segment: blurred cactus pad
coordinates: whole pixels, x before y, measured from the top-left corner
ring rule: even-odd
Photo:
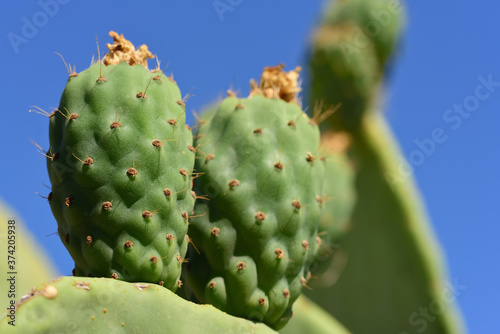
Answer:
[[[400,176],[400,150],[380,110],[380,101],[386,71],[393,53],[397,48],[402,34],[403,8],[401,2],[384,0],[339,0],[329,3],[311,44],[310,59],[311,85],[309,93],[310,103],[325,106],[340,105],[338,111],[323,124],[324,136],[347,135],[350,139],[347,155],[354,169],[356,202],[347,231],[338,244],[331,266],[324,275],[311,283],[312,290],[306,292],[309,297],[331,313],[349,330],[357,334],[389,333],[463,333],[464,329],[455,304],[457,290],[447,275],[442,254],[422,205],[411,175]]]
[[[21,219],[20,215],[8,208],[7,205],[0,201],[0,218],[2,222],[0,225],[0,245],[7,247],[9,240],[15,240],[11,249],[12,253],[8,253],[0,259],[0,268],[2,272],[0,283],[0,290],[2,293],[0,296],[0,305],[2,309],[0,313],[1,318],[8,307],[11,299],[9,291],[12,290],[15,294],[14,298],[18,300],[22,295],[28,291],[35,285],[55,277],[56,271],[52,262],[47,256],[45,250],[42,249],[37,240],[28,229],[26,222]],[[8,273],[13,271],[17,273],[15,281],[15,288],[11,289],[10,275]],[[6,255],[11,255],[14,259],[15,270],[10,269],[9,260],[12,260]]]

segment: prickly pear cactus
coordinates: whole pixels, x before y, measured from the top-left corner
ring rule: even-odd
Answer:
[[[121,35],[111,32],[114,39],[114,45],[108,44],[109,52],[102,63],[98,62],[83,72],[71,74],[62,96],[58,110],[51,115],[49,132],[50,142],[47,165],[52,187],[49,199],[52,211],[57,221],[59,235],[75,262],[75,275],[113,278],[133,282],[140,281],[158,283],[174,291],[181,283],[179,278],[188,243],[186,236],[188,221],[194,206],[194,198],[191,192],[191,183],[195,154],[192,144],[192,133],[185,125],[185,107],[176,83],[157,69],[149,72],[146,59],[153,57],[145,45],[137,50]]]
[[[196,169],[202,174],[197,180],[197,192],[208,197],[210,201],[199,200],[188,231],[193,242],[184,274],[198,301],[202,303],[210,303],[228,313],[253,320],[262,321],[274,328],[281,328],[291,316],[293,303],[309,280],[309,267],[318,249],[317,231],[323,202],[323,190],[324,162],[319,159],[319,131],[314,119],[310,119],[296,103],[298,70],[285,73],[281,66],[264,69],[260,85],[253,82],[250,98],[238,98],[233,95],[223,101],[209,123],[202,121],[196,142],[201,158],[197,160]]]
[[[397,47],[403,23],[403,5],[398,1],[376,0],[339,0],[329,2],[324,15],[321,26],[315,31],[313,38],[313,51],[310,58],[312,76],[310,92],[311,103],[321,102],[328,106],[341,103],[341,108],[323,123],[331,128],[352,131],[360,127],[360,118],[369,108],[377,102],[377,94],[384,71],[392,53]]]
[[[11,316],[11,301],[14,299],[18,300],[21,296],[20,294],[26,292],[34,285],[42,281],[51,279],[57,275],[54,265],[51,260],[46,254],[45,250],[41,248],[39,243],[28,228],[26,222],[21,219],[19,213],[12,211],[0,197],[0,219],[3,223],[0,226],[0,244],[5,246],[6,250],[10,238],[14,235],[16,243],[9,254],[16,259],[14,270],[10,267],[12,263],[7,255],[0,258],[0,269],[3,273],[0,282],[0,291],[5,292],[0,295],[0,317],[7,309],[7,315]],[[12,272],[16,272],[12,281]],[[15,290],[10,286],[15,284]]]
[[[316,278],[310,282],[311,290],[307,289],[304,293],[308,294],[314,291],[316,287],[324,285],[336,278],[340,274],[343,262],[338,260],[334,263],[332,263],[343,237],[350,230],[351,216],[356,202],[355,179],[355,172],[353,164],[347,155],[347,150],[351,142],[350,136],[346,133],[335,133],[332,132],[323,134],[321,139],[322,157],[325,163],[325,176],[323,188],[324,196],[323,212],[320,221],[319,233],[322,242],[317,255],[311,267],[311,273]]]
[[[294,315],[287,325],[278,332],[281,334],[302,334],[306,333],[317,334],[349,334],[350,332],[327,312],[307,298],[302,294],[294,304]]]
[[[0,318],[0,333],[104,333],[108,332],[119,333],[199,333],[216,334],[225,333],[246,334],[250,333],[261,334],[277,333],[263,324],[258,324],[226,314],[209,305],[197,305],[180,298],[170,291],[154,284],[132,283],[103,278],[62,277],[55,280],[37,285],[16,304],[16,315],[15,326],[9,325],[10,317]]]
[[[322,101],[327,105],[341,103],[343,107],[325,123],[325,130],[347,131],[353,140],[348,154],[355,168],[355,183],[357,200],[352,216],[351,227],[342,240],[340,250],[345,267],[342,273],[328,284],[313,289],[308,296],[333,315],[353,333],[464,333],[463,327],[454,302],[442,299],[443,293],[449,290],[448,278],[439,248],[411,176],[399,178],[401,153],[384,118],[379,112],[377,102],[389,58],[398,43],[403,10],[401,2],[385,0],[339,0],[331,3],[323,22],[317,30],[311,52],[311,102]],[[435,305],[443,305],[430,314],[422,312]],[[363,58],[366,66],[353,66],[361,63]]]

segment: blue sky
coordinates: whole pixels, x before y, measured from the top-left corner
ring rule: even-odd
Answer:
[[[48,145],[48,123],[45,117],[27,112],[33,104],[47,110],[57,107],[68,74],[56,51],[80,71],[86,69],[96,51],[95,35],[99,40],[102,53],[110,39],[107,35],[110,29],[122,33],[135,44],[147,44],[175,76],[183,94],[192,93],[186,108],[197,110],[221,96],[231,85],[247,94],[249,79],[258,77],[263,66],[284,63],[290,68],[303,64],[308,39],[322,7],[322,0],[299,1],[232,0],[232,9],[219,16],[211,0],[183,1],[151,1],[146,5],[130,1],[105,1],[44,0],[40,1],[11,1],[0,14],[3,110],[0,126],[2,155],[0,198],[16,210],[57,264],[61,274],[71,274],[72,261],[56,235],[46,236],[57,231],[48,203],[34,193],[49,194],[45,159],[31,143],[30,137],[46,149]],[[500,182],[495,172],[500,170],[500,157],[495,148],[500,141],[499,121],[500,91],[500,48],[498,14],[500,5],[493,1],[407,0],[408,27],[385,91],[385,112],[407,158],[419,156],[417,143],[427,142],[437,128],[447,137],[414,166],[413,174],[418,183],[438,238],[446,255],[451,278],[468,287],[457,298],[471,333],[500,332],[495,305],[500,297],[498,286],[498,252]],[[461,104],[465,107],[461,120],[447,121],[448,111]],[[494,82],[479,91],[479,100],[477,88],[483,80]],[[11,42],[15,35],[25,38]]]

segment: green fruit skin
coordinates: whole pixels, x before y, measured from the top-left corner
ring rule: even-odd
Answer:
[[[202,303],[210,303],[228,313],[253,320],[262,321],[276,329],[284,326],[292,314],[291,307],[307,281],[310,265],[318,249],[317,231],[322,210],[321,197],[323,193],[324,162],[317,158],[319,150],[319,129],[296,104],[260,96],[246,99],[226,98],[210,121],[200,127],[196,145],[201,145],[205,157],[196,161],[196,170],[203,174],[197,181],[196,188],[199,193],[208,196],[210,200],[197,203],[196,214],[200,216],[192,219],[188,232],[200,254],[193,248],[189,252],[189,262],[185,267],[184,275],[197,300]],[[259,213],[265,213],[265,219],[259,220]],[[316,157],[308,159],[308,153]]]
[[[191,174],[194,164],[195,153],[187,146],[192,144],[192,133],[185,125],[185,108],[177,85],[161,72],[152,73],[142,66],[131,66],[123,62],[117,65],[95,64],[75,77],[70,77],[62,96],[58,112],[50,118],[50,147],[47,165],[52,188],[50,205],[58,224],[58,234],[75,262],[75,274],[81,276],[112,277],[131,282],[141,281],[159,283],[172,290],[177,289],[183,259],[187,250],[187,218],[194,208],[194,198],[191,193]],[[153,145],[154,140],[161,141],[161,147]],[[92,160],[91,164],[85,162],[89,156]],[[113,205],[105,209],[106,201]],[[171,196],[165,195],[167,187]],[[141,97],[140,92],[145,93],[146,97]]]
[[[112,279],[79,277],[62,277],[56,280],[37,285],[23,299],[22,303],[18,303],[15,315],[15,327],[8,323],[13,320],[8,317],[0,318],[0,333],[156,333],[177,334],[181,333],[206,334],[273,334],[277,333],[263,324],[256,324],[244,319],[231,316],[220,311],[209,305],[197,305],[183,299],[158,285],[141,283],[130,283]]]

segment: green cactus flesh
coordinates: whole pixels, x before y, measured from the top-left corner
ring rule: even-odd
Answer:
[[[275,332],[263,324],[256,324],[244,319],[231,316],[220,311],[209,305],[198,305],[185,300],[159,285],[142,283],[131,283],[103,278],[63,277],[56,280],[38,285],[19,301],[16,306],[14,327],[9,323],[13,319],[5,316],[0,321],[0,332],[5,333],[173,333],[240,334],[271,334]]]
[[[294,315],[285,327],[279,330],[279,334],[302,334],[306,333],[317,334],[349,334],[350,332],[341,324],[327,312],[307,298],[302,294],[294,304]]]
[[[205,157],[197,161],[196,170],[202,174],[195,186],[198,192],[209,197],[211,201],[197,204],[195,213],[198,217],[192,219],[189,230],[194,245],[189,252],[189,262],[185,267],[185,277],[199,302],[211,304],[233,315],[264,322],[275,328],[281,328],[290,317],[292,305],[309,278],[309,266],[318,249],[317,232],[322,205],[324,162],[317,158],[319,149],[319,131],[317,125],[293,102],[251,94],[250,98],[227,97],[221,104],[210,122],[200,126],[197,142]]]
[[[195,153],[192,145],[192,133],[185,125],[185,108],[177,85],[160,71],[150,71],[140,65],[131,66],[126,62],[107,65],[97,63],[75,76],[70,77],[63,93],[58,111],[50,117],[50,149],[47,164],[52,187],[50,205],[58,224],[59,235],[75,262],[75,274],[79,276],[110,277],[128,281],[143,281],[162,284],[173,291],[178,287],[182,264],[187,248],[188,220],[195,204],[191,191],[191,175],[194,164]]]

